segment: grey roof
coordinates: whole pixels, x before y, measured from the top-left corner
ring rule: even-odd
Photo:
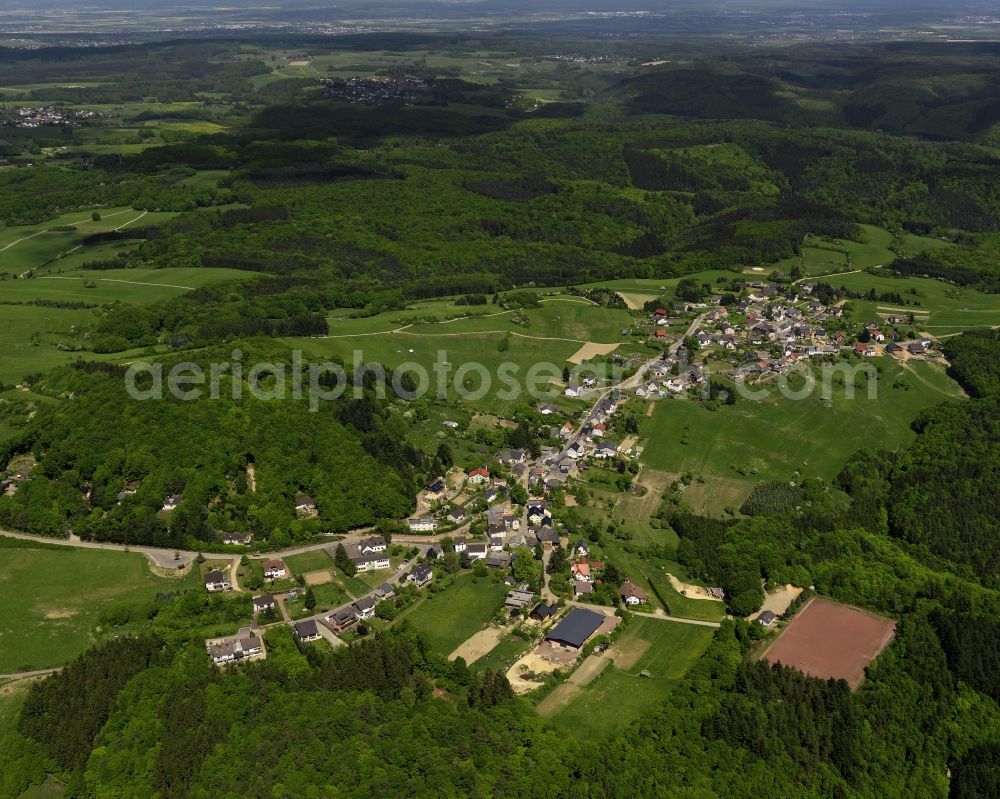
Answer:
[[[433,571],[431,566],[428,564],[418,564],[412,572],[414,579],[421,582],[427,579],[431,576]]]
[[[301,639],[314,637],[320,635],[319,630],[315,620],[311,619],[296,622],[293,626],[296,636]]]
[[[577,648],[583,645],[600,627],[605,622],[605,616],[600,613],[582,608],[573,608],[559,624],[546,635],[546,639],[569,645]]]
[[[375,607],[375,603],[372,598],[365,596],[358,599],[354,602],[355,607],[360,611],[364,611],[372,609]]]
[[[228,579],[221,570],[212,570],[205,577],[205,583],[208,584],[226,582],[228,582]]]

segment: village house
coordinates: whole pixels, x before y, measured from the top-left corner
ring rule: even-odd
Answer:
[[[622,602],[630,606],[643,604],[647,601],[645,591],[628,580],[627,582],[623,583],[619,590],[619,596]]]
[[[267,579],[272,580],[285,578],[288,574],[286,564],[281,559],[269,559],[264,561],[263,568],[263,576]]]
[[[468,483],[476,485],[481,485],[489,482],[490,478],[490,472],[484,467],[478,467],[468,472],[466,479]]]
[[[296,639],[304,643],[319,639],[321,635],[317,622],[311,618],[293,623],[293,633]]]
[[[585,540],[581,539],[575,544],[573,551],[576,555],[582,557],[588,557],[590,552],[589,546]]]
[[[592,583],[586,581],[578,580],[573,582],[574,599],[579,599],[580,597],[592,594],[594,590]]]
[[[181,495],[174,494],[166,497],[162,506],[162,511],[171,511],[177,508],[182,499]]]
[[[526,451],[522,449],[517,449],[513,450],[504,450],[500,452],[497,459],[501,464],[509,466],[526,463],[527,455]]]
[[[298,514],[303,515],[315,513],[317,509],[317,507],[314,501],[311,497],[303,495],[298,498],[295,503],[295,509]]]
[[[335,633],[339,633],[352,626],[358,621],[351,605],[346,605],[333,611],[330,615],[326,617],[326,620]]]
[[[435,545],[431,545],[427,550],[425,556],[426,560],[436,560],[442,557],[444,553],[442,548]]]
[[[227,533],[222,536],[222,543],[225,545],[246,545],[250,544],[252,540],[252,536],[247,533]]]
[[[764,627],[771,627],[777,619],[776,615],[771,611],[767,610],[762,612],[761,612],[757,618],[757,622]]]
[[[395,597],[395,593],[394,589],[390,583],[386,582],[376,587],[374,593],[377,601],[384,601],[389,600]]]
[[[550,415],[554,414],[558,412],[558,407],[552,404],[548,403],[542,403],[538,409],[540,414],[545,415]]]
[[[536,533],[537,540],[542,544],[544,548],[548,549],[559,543],[559,533],[551,527],[547,527],[538,530]]]
[[[407,580],[415,584],[418,588],[422,588],[431,582],[433,578],[433,569],[429,564],[423,563],[417,565],[409,575],[407,575]]]
[[[266,658],[266,653],[263,642],[257,631],[249,627],[243,627],[234,635],[209,639],[205,641],[207,651],[215,665],[220,667],[245,660],[262,660]]]
[[[453,541],[454,551],[457,553],[461,553],[466,551],[467,547],[467,542],[465,536],[454,536]]]
[[[619,450],[619,448],[617,443],[611,440],[603,440],[598,446],[594,454],[594,459],[605,459],[617,457]]]
[[[571,564],[571,576],[575,579],[590,582],[592,581],[591,568],[590,564],[586,561],[582,561]]]
[[[254,611],[259,613],[276,607],[276,601],[272,594],[263,594],[258,596],[253,597],[252,602]]]
[[[366,596],[358,599],[353,603],[352,607],[355,617],[359,620],[369,619],[375,615],[376,603],[372,598]]]
[[[470,543],[467,548],[467,554],[470,561],[483,560],[487,558],[488,552],[488,545],[484,543]]]
[[[212,570],[206,574],[204,581],[206,590],[210,593],[228,591],[232,590],[232,585],[224,573],[220,570]]]

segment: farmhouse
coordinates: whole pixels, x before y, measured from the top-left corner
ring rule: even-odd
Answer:
[[[514,589],[508,592],[505,602],[506,607],[513,610],[518,610],[531,604],[534,599],[534,593],[527,590]]]
[[[211,593],[231,590],[232,586],[229,580],[221,570],[211,570],[205,577],[204,583],[207,591]]]
[[[572,650],[579,650],[586,642],[601,626],[605,620],[605,616],[597,612],[582,608],[573,608],[560,623],[547,633],[546,639],[553,644]]]
[[[279,559],[267,559],[263,565],[263,574],[266,579],[280,579],[286,577],[288,573],[285,563]]]
[[[256,630],[249,627],[243,627],[235,635],[210,639],[206,639],[206,649],[216,666],[222,666],[244,660],[262,660],[266,658],[266,653],[263,643]]]
[[[316,621],[312,619],[307,619],[293,624],[293,634],[300,642],[307,642],[317,640],[321,635]]]
[[[501,569],[509,568],[513,557],[511,553],[507,552],[494,552],[486,556],[486,565],[488,568]]]

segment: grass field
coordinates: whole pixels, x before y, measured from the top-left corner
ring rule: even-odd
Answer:
[[[18,714],[30,687],[35,680],[23,679],[0,684],[0,739],[13,728]]]
[[[2,290],[4,300],[10,302],[29,302],[35,300],[87,302],[93,304],[120,302],[139,305],[172,298],[194,289],[218,282],[252,278],[255,274],[239,270],[212,268],[179,267],[159,269],[74,270],[58,274],[46,274],[32,279],[5,281]],[[89,288],[85,283],[93,283]]]
[[[503,603],[508,588],[502,583],[495,583],[489,578],[477,578],[469,572],[458,576],[452,585],[440,592],[429,596],[405,615],[406,620],[425,636],[431,648],[444,655],[450,654],[457,646],[483,627],[496,613]]]
[[[83,309],[59,309],[31,306],[0,305],[0,338],[6,346],[0,361],[0,384],[15,384],[26,374],[46,371],[77,358],[76,354],[60,350],[58,344],[72,342],[76,336],[76,329],[87,323],[91,318],[91,312]],[[5,291],[8,283],[4,283],[1,291]]]
[[[603,739],[619,732],[649,708],[666,699],[673,685],[684,676],[709,645],[714,632],[709,628],[640,618],[633,622],[606,654],[615,656],[615,661],[568,703],[551,717],[556,725],[579,737],[594,739]]]
[[[6,227],[0,228],[0,271],[18,274],[39,268],[53,261],[63,254],[80,247],[85,238],[90,235],[134,226],[139,227],[155,225],[173,218],[177,214],[166,212],[147,212],[118,207],[93,209],[101,215],[100,220],[92,220],[90,209],[65,214],[35,225]],[[67,227],[72,229],[60,230]]]
[[[534,645],[534,641],[528,641],[509,633],[504,635],[493,649],[487,654],[473,662],[470,666],[474,671],[499,670],[505,672],[522,656],[529,647]]]
[[[652,417],[640,416],[641,431],[646,440],[641,462],[654,469],[676,475],[686,472],[705,478],[705,483],[691,486],[684,498],[698,511],[719,511],[727,504],[737,507],[756,481],[789,480],[796,474],[831,480],[862,441],[866,446],[893,449],[909,442],[914,437],[909,425],[922,408],[962,395],[940,366],[919,362],[906,367],[890,358],[871,359],[880,370],[876,399],[870,399],[862,388],[851,400],[835,385],[831,401],[822,400],[818,390],[801,400],[786,399],[776,392],[762,401],[740,399],[736,405],[708,411],[702,403],[685,401],[659,402]]]
[[[860,321],[879,319],[879,314],[914,312],[919,327],[934,336],[958,333],[965,329],[1000,325],[1000,296],[982,293],[973,289],[954,286],[945,282],[924,278],[904,278],[882,277],[863,272],[831,278],[830,283],[836,288],[842,287],[862,293],[874,288],[879,293],[891,292],[901,295],[909,304],[901,307],[896,304],[853,300],[854,317]]]
[[[0,674],[61,665],[79,654],[95,641],[95,628],[101,609],[112,604],[153,598],[158,591],[199,587],[198,574],[194,571],[182,578],[160,578],[151,572],[142,554],[69,548],[42,547],[32,544],[10,546],[10,539],[0,539],[3,561],[0,571],[0,593],[5,599],[0,605]]]
[[[285,564],[290,568],[293,575],[297,575],[304,574],[308,572],[330,569],[334,567],[334,562],[324,549],[312,551],[288,556],[284,558]]]

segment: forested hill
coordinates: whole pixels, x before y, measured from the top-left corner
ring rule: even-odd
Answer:
[[[83,362],[55,371],[38,386],[41,391],[73,399],[44,408],[20,436],[4,444],[9,453],[31,452],[41,464],[21,492],[0,499],[0,526],[60,537],[70,527],[83,538],[190,548],[217,546],[219,535],[228,531],[249,532],[277,547],[327,531],[341,531],[404,517],[412,511],[416,470],[425,457],[408,446],[402,434],[392,426],[385,408],[368,394],[362,399],[342,399],[311,412],[307,398],[291,399],[291,374],[286,374],[288,400],[255,399],[245,382],[238,382],[242,397],[233,397],[231,372],[223,382],[219,400],[180,401],[166,393],[165,399],[136,400],[125,391],[125,368]],[[292,363],[288,349],[268,343],[259,347],[249,346],[243,354],[246,362]],[[317,518],[298,518],[295,511],[296,500],[304,495],[315,500]],[[209,363],[232,363],[230,349],[201,353],[206,375]],[[160,511],[166,497],[179,494],[181,501],[166,523]]]

